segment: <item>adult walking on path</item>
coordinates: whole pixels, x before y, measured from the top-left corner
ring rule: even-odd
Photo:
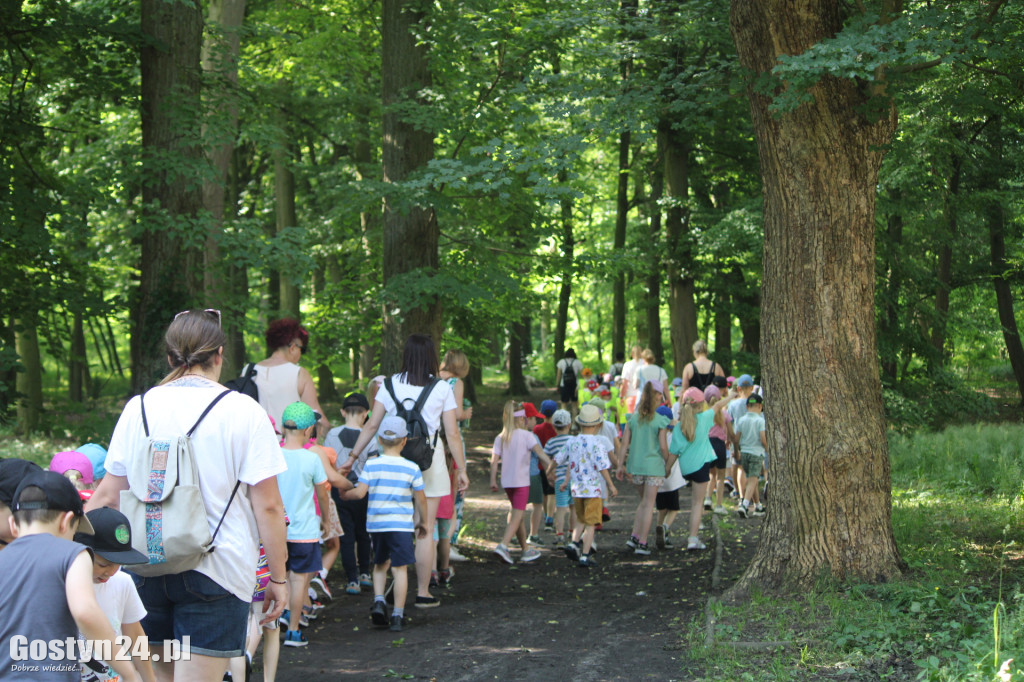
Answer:
[[[559,388],[560,399],[563,409],[568,409],[574,416],[578,409],[578,383],[583,371],[582,362],[578,360],[574,349],[570,348],[565,353],[565,357],[556,363],[556,383]]]
[[[294,318],[283,318],[270,324],[265,333],[265,338],[268,348],[274,349],[269,357],[255,365],[256,373],[254,380],[259,391],[259,402],[280,428],[283,411],[289,405],[298,401],[306,403],[320,416],[318,433],[326,433],[331,427],[319,403],[316,388],[311,375],[308,370],[300,366],[299,362],[308,349],[309,339],[308,331]]]
[[[458,467],[457,479],[459,491],[464,491],[469,485],[462,441],[458,436],[457,413],[454,394],[448,382],[439,379],[438,352],[430,335],[411,334],[405,344],[401,371],[391,376],[391,391],[385,383],[376,393],[371,417],[363,429],[346,462],[340,468],[345,474],[376,434],[383,417],[397,415],[396,398],[410,410],[423,390],[430,390],[421,412],[428,430],[428,437],[435,447],[431,466],[422,472],[427,503],[426,515],[422,520],[432,534],[440,499],[450,494],[450,481],[445,461],[444,446],[438,433],[443,423],[445,433],[454,435],[446,440]],[[416,608],[431,608],[439,605],[440,601],[429,593],[429,585],[435,558],[436,544],[428,540],[416,543],[417,596],[415,602]]]
[[[262,539],[270,571],[264,622],[277,621],[287,601],[286,558],[284,511],[276,476],[287,468],[266,413],[250,398],[219,385],[225,339],[218,311],[188,311],[178,314],[166,332],[167,357],[172,370],[161,384],[128,402],[114,430],[105,464],[107,473],[87,505],[87,511],[107,506],[118,508],[123,490],[144,497],[150,477],[130,481],[129,474],[140,470],[138,458],[150,456],[149,437],[170,439],[185,434],[198,423],[191,437],[205,515],[211,536],[219,524],[214,550],[204,555],[193,570],[145,577],[132,575],[148,614],[141,622],[155,651],[163,641],[191,637],[191,660],[153,663],[161,680],[220,680],[227,669],[229,658],[243,655],[247,623],[255,580],[259,544]],[[147,528],[136,528],[134,533],[147,537]],[[164,547],[157,536],[156,550]]]
[[[638,345],[634,345],[631,350],[631,359],[624,363],[621,374],[621,399],[625,404],[627,414],[632,414],[635,409],[635,405],[639,392],[634,388],[633,383],[637,372],[643,364],[641,358],[642,347]]]
[[[706,342],[699,338],[692,346],[692,350],[695,360],[685,367],[682,376],[681,392],[685,392],[688,388],[693,387],[702,391],[712,384],[715,376],[726,377],[723,368],[708,357],[708,350]]]
[[[656,364],[656,359],[653,353],[650,349],[644,349],[640,356],[643,363],[638,369],[634,377],[633,385],[638,394],[642,394],[644,386],[651,381],[656,381],[660,382],[661,390],[659,391],[661,398],[661,404],[669,402],[668,392],[669,381],[667,373],[664,369]]]

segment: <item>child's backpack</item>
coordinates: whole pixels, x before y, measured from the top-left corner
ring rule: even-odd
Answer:
[[[401,402],[395,394],[392,377],[387,377],[384,382],[384,386],[396,407],[396,415],[406,422],[408,432],[406,445],[402,449],[401,456],[415,463],[423,471],[428,470],[431,466],[438,435],[436,431],[432,440],[429,436],[429,430],[422,414],[423,407],[432,390],[440,381],[434,377],[423,387],[418,398],[414,402],[410,397]],[[413,403],[411,407],[407,407],[406,403]]]
[[[210,403],[186,434],[169,437],[151,437],[144,405],[144,395],[140,397],[145,443],[129,461],[127,473],[129,489],[120,493],[120,511],[128,518],[132,529],[133,547],[149,557],[149,564],[131,566],[132,572],[147,577],[179,573],[196,568],[203,557],[215,549],[214,541],[241,482],[236,483],[222,515],[212,536],[208,524],[191,437],[203,420],[218,402],[232,391],[226,389]]]
[[[574,366],[575,360],[571,358],[566,358],[567,362],[563,374],[563,385],[566,389],[576,391],[578,382]]]
[[[224,383],[224,386],[232,390],[246,395],[259,402],[259,392],[255,379],[257,372],[255,364],[249,363],[245,368],[241,376]]]

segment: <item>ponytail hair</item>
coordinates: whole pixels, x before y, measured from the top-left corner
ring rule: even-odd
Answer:
[[[692,400],[687,400],[684,396],[680,409],[680,418],[678,426],[680,430],[688,442],[693,442],[695,437],[696,429],[696,417],[698,413],[704,411],[706,403],[703,399],[699,402]]]
[[[636,410],[640,422],[649,422],[653,417],[662,401],[662,395],[660,391],[655,390],[654,386],[652,381],[647,381],[644,385],[643,391]]]
[[[511,400],[506,402],[504,407],[502,420],[503,426],[500,436],[501,442],[505,447],[509,444],[517,427],[516,421],[515,412],[522,409],[521,404]]]
[[[196,366],[208,371],[212,366],[214,359],[226,342],[226,336],[221,328],[219,312],[195,310],[178,314],[168,328],[165,337],[167,355],[172,371],[161,381],[161,385],[176,380]]]

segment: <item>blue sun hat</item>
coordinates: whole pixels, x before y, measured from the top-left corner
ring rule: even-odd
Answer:
[[[104,477],[106,472],[104,463],[107,455],[107,450],[100,445],[93,443],[85,443],[74,450],[86,456],[91,462],[93,469],[93,480],[98,481]]]

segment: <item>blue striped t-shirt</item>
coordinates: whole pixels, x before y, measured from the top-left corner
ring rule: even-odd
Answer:
[[[358,480],[359,484],[366,484],[369,488],[367,518],[366,528],[368,532],[414,532],[413,516],[414,512],[413,492],[425,489],[420,469],[416,464],[400,456],[382,454],[376,458],[368,459]]]

